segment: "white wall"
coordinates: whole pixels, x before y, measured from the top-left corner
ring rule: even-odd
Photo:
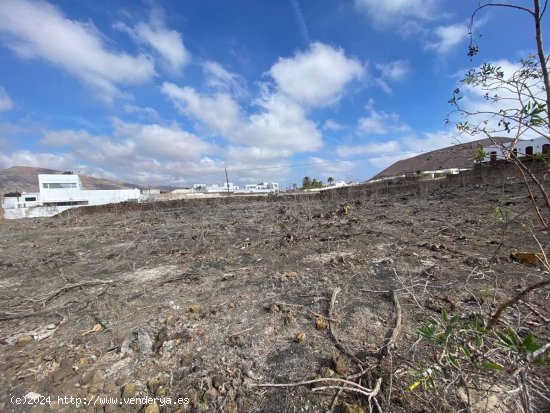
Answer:
[[[124,202],[130,200],[139,200],[140,196],[140,189],[121,189],[119,190],[82,190],[81,194],[84,199],[88,200],[89,205],[99,205],[111,203],[115,203]]]
[[[526,155],[526,149],[529,145],[533,147],[533,154],[539,153],[543,153],[543,145],[550,144],[550,140],[546,138],[541,138],[522,140],[518,141],[514,148],[517,149],[518,158]],[[511,143],[505,143],[501,145],[490,145],[483,147],[483,150],[486,154],[483,161],[488,163],[491,159],[491,152],[496,152],[496,156],[497,160],[501,160],[505,159],[505,152],[506,154]],[[504,151],[501,149],[504,148]]]

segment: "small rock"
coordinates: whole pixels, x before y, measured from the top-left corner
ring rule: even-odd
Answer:
[[[325,318],[321,317],[317,317],[315,320],[315,325],[318,331],[319,330],[325,330],[328,328],[329,324],[327,320]]]
[[[238,334],[236,335],[232,335],[230,338],[230,342],[234,345],[238,347],[243,347],[246,345],[246,341],[242,335]]]
[[[194,314],[198,314],[201,313],[202,309],[202,305],[200,304],[194,304],[190,306],[189,311]]]
[[[98,370],[94,375],[91,382],[88,392],[90,394],[98,394],[103,388],[105,382],[106,374],[103,370]]]
[[[228,413],[238,413],[238,409],[237,404],[233,401],[229,401],[225,406],[225,412]]]
[[[126,338],[122,343],[120,347],[120,352],[122,355],[129,354],[133,353],[133,348],[132,350],[131,344],[132,342],[130,338]]]
[[[339,408],[338,412],[341,413],[365,413],[365,410],[359,406],[355,404],[349,404],[345,402],[339,406]]]
[[[295,337],[294,341],[298,343],[300,343],[304,341],[306,337],[306,336],[305,332],[299,332]]]
[[[88,357],[81,357],[79,360],[79,368],[82,368],[88,366],[90,362],[90,358]]]
[[[191,390],[187,396],[187,397],[189,400],[189,404],[192,406],[196,405],[198,401],[198,395],[196,391],[192,390]]]
[[[218,393],[216,389],[212,387],[204,393],[203,399],[206,401],[212,401],[216,400]]]
[[[225,377],[221,375],[217,374],[212,377],[212,384],[214,388],[218,389],[222,387],[224,383],[225,379]]]
[[[33,336],[31,335],[23,335],[18,338],[17,343],[20,345],[24,345],[34,340]]]
[[[181,340],[182,342],[186,342],[191,341],[192,337],[192,336],[191,332],[187,329],[185,329],[172,334],[170,337],[171,340]]]
[[[268,312],[274,313],[279,312],[281,311],[281,307],[276,303],[271,303],[273,304],[268,305],[265,307]]]
[[[534,266],[541,263],[544,259],[543,255],[539,253],[521,252],[510,253],[510,258],[515,261],[525,263]]]
[[[166,390],[163,386],[159,387],[155,393],[155,397],[159,398],[163,398],[166,397]]]
[[[335,376],[336,375],[335,371],[327,367],[324,366],[320,368],[319,373],[320,377],[325,378],[331,378]]]
[[[137,332],[137,344],[140,351],[147,354],[152,353],[152,349],[153,343],[149,335],[144,329],[140,328]]]
[[[71,362],[67,360],[66,360],[61,363],[61,364],[58,370],[56,370],[53,377],[54,381],[58,382],[62,381],[67,377],[73,374],[74,370]]]
[[[155,394],[161,384],[159,378],[152,378],[147,382],[147,386],[149,389],[151,393]]]
[[[160,409],[158,404],[155,401],[154,403],[149,405],[145,407],[144,412],[145,413],[160,413]]]
[[[132,383],[128,383],[123,387],[122,392],[122,397],[125,398],[130,398],[135,396],[136,392],[136,387],[135,383],[131,382]]]
[[[39,394],[31,391],[32,392],[28,392],[25,396],[25,398],[33,401],[40,400],[40,398],[43,396]]]
[[[350,367],[349,364],[345,358],[339,354],[336,354],[332,356],[333,366],[334,364],[334,370],[338,373],[342,375],[346,375],[349,371]]]

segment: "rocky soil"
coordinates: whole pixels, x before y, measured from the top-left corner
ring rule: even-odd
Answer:
[[[410,371],[424,357],[416,329],[425,318],[445,311],[461,316],[492,309],[523,287],[549,276],[541,268],[510,259],[514,251],[540,251],[526,225],[528,217],[536,224],[525,189],[517,182],[504,185],[475,185],[387,195],[333,199],[283,197],[231,202],[191,202],[168,208],[128,211],[106,210],[95,214],[71,213],[55,218],[0,222],[0,412],[134,412],[325,412],[334,408],[349,412],[369,411],[369,400],[362,394],[307,385],[290,387],[258,387],[266,383],[293,383],[318,377],[360,377],[360,383],[371,389],[381,377],[381,389],[376,398],[382,411],[458,411],[466,405],[465,397],[436,404],[424,389],[407,390],[414,380]],[[519,312],[540,341],[548,342],[550,311],[546,289],[532,294],[528,301],[533,309],[508,310],[506,322],[515,323]],[[401,323],[389,357],[379,357],[397,322],[396,299],[400,307]],[[497,399],[498,411],[514,411],[519,405],[517,393]],[[548,233],[535,233],[545,249],[550,244]],[[547,397],[548,381],[541,383],[539,392]],[[506,211],[509,222],[495,212],[496,206]]]

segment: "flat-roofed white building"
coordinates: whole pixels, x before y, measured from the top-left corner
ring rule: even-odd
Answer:
[[[138,202],[140,198],[140,189],[92,190],[85,190],[78,175],[68,174],[40,174],[38,177],[40,193],[23,193],[18,196],[5,197],[2,206],[4,210],[4,218],[10,219],[53,216],[71,208],[88,205],[99,205],[124,202]]]

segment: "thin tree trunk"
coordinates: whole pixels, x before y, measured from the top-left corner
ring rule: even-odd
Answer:
[[[545,56],[544,51],[542,33],[541,25],[540,4],[539,0],[534,0],[534,15],[536,34],[537,52],[542,71],[546,95],[546,112],[548,117],[546,121],[550,121],[550,79]],[[550,136],[546,137],[550,140]]]

